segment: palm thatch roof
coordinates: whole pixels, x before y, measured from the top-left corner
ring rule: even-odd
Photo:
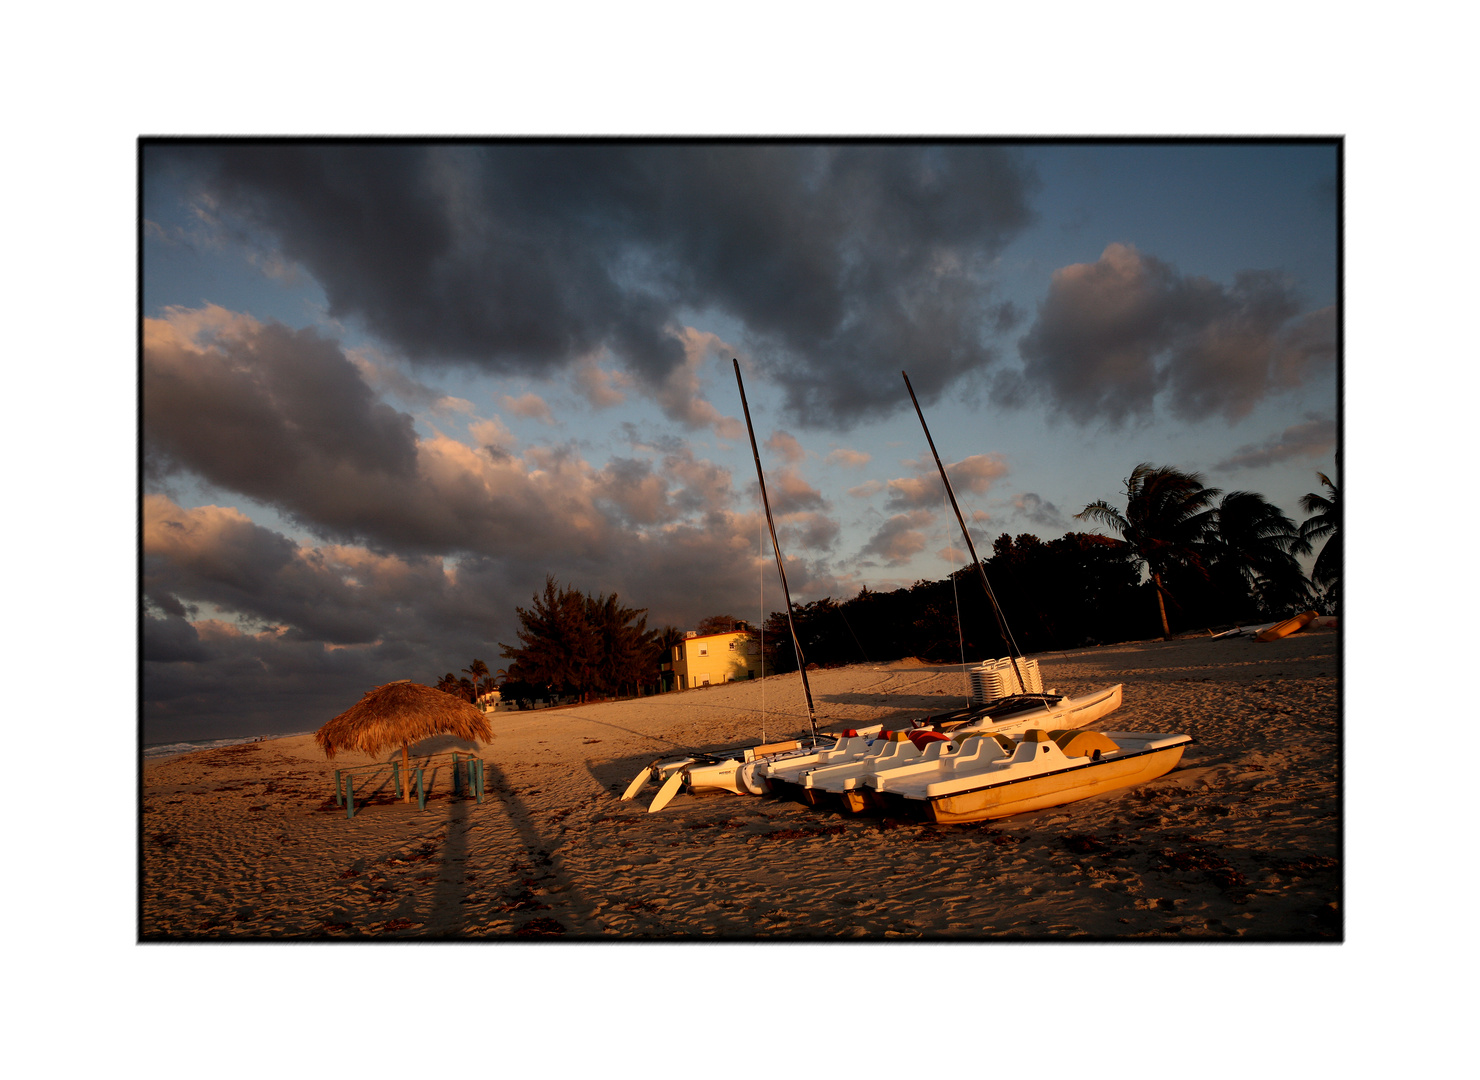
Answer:
[[[470,703],[429,686],[403,680],[384,685],[367,692],[358,703],[332,719],[316,732],[315,741],[331,760],[339,750],[356,750],[372,756],[389,747],[402,747],[434,735],[447,734],[474,741],[489,741],[493,736],[487,717]]]

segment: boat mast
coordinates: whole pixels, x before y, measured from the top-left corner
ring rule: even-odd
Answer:
[[[798,662],[806,700],[812,734],[815,738],[817,733],[814,706],[806,671],[806,662],[793,622],[790,595],[770,507],[763,473],[737,358],[733,358],[734,368],[757,472],[761,495],[785,598],[787,619]]]
[[[1020,654],[1009,632],[1004,618],[975,549],[946,472],[934,444],[907,374],[902,372],[910,397],[921,423],[951,504],[960,525],[970,555],[992,607],[1001,636],[1008,649],[1009,657],[1020,688],[1026,693],[1028,688],[1016,659]]]

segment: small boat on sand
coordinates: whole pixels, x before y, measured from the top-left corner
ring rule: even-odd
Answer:
[[[1254,636],[1254,640],[1258,642],[1267,642],[1288,636],[1302,630],[1310,623],[1318,618],[1318,612],[1311,610],[1297,615],[1278,623],[1263,630]]]
[[[1177,765],[1192,737],[1176,734],[1033,729],[1015,737],[970,731],[951,740],[931,742],[915,759],[875,773],[867,782],[868,791],[859,795],[890,813],[917,816],[942,824],[978,822],[1066,804],[1150,781],[1168,773]]]
[[[1121,706],[1123,683],[1073,698],[1054,693],[1013,696],[984,706],[980,705],[920,720],[913,729],[892,733],[894,746],[878,740],[848,757],[839,752],[810,765],[772,764],[763,774],[773,790],[792,796],[811,806],[827,794],[838,795],[845,808],[856,812],[865,808],[861,792],[865,779],[901,760],[908,760],[923,752],[921,736],[927,732],[946,739],[972,733],[1010,734],[1036,727],[1077,729],[1099,720]]]

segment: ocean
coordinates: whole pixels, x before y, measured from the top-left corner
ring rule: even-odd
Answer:
[[[309,732],[280,733],[257,736],[208,739],[163,743],[145,744],[143,755],[145,761],[154,761],[193,752],[298,735],[313,734]]]

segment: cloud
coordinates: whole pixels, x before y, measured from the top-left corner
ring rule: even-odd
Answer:
[[[741,420],[723,415],[702,395],[699,373],[710,355],[723,355],[734,351],[714,334],[685,327],[671,334],[683,344],[684,361],[670,369],[657,388],[654,396],[668,418],[678,422],[690,429],[711,428],[722,438],[736,439],[746,434]]]
[[[1028,201],[1041,185],[1031,167],[1011,148],[987,145],[513,144],[227,144],[151,144],[143,154],[146,190],[168,173],[185,185],[203,222],[249,242],[267,267],[300,266],[322,286],[332,318],[361,320],[380,340],[423,365],[471,364],[494,374],[548,377],[604,349],[678,418],[684,402],[663,399],[686,354],[670,328],[685,325],[685,312],[714,312],[741,327],[748,353],[785,391],[787,409],[801,424],[842,428],[900,407],[899,357],[908,355],[917,391],[929,402],[960,376],[994,362],[987,339],[1012,323],[1013,311],[993,296],[992,261],[1034,218]],[[691,427],[713,420],[693,414]]]
[[[626,396],[621,387],[631,386],[631,380],[624,373],[601,368],[594,357],[587,357],[577,362],[574,371],[574,385],[577,391],[595,409],[609,408],[624,403]]]
[[[1286,428],[1283,432],[1257,444],[1248,444],[1238,448],[1230,457],[1214,466],[1214,471],[1227,472],[1267,466],[1298,457],[1317,458],[1329,455],[1337,443],[1337,425],[1333,418],[1308,415],[1305,422]]]
[[[411,418],[378,401],[357,368],[337,345],[311,330],[294,331],[211,306],[199,310],[169,309],[165,318],[144,320],[144,392],[146,469],[156,475],[185,465],[216,483],[270,503],[279,493],[316,479],[331,478],[336,483],[384,482],[411,478],[416,469],[416,441]]]
[[[1015,499],[1013,505],[1020,515],[1033,524],[1045,529],[1067,531],[1069,524],[1055,505],[1035,493],[1029,492],[1020,495]]]
[[[946,495],[939,478],[938,469],[919,462],[916,466],[917,476],[888,480],[889,496],[886,507],[897,510],[939,506],[946,501]],[[1009,470],[1004,457],[996,453],[972,455],[953,464],[946,464],[946,472],[959,499],[963,493],[982,495],[988,492],[996,481],[1006,476]]]
[[[993,382],[998,401],[1017,406],[1038,394],[1079,422],[1102,419],[1114,425],[1151,414],[1156,397],[1165,391],[1171,411],[1184,420],[1196,420],[1220,413],[1231,422],[1248,414],[1264,397],[1302,383],[1317,367],[1334,359],[1334,313],[1328,309],[1301,315],[1292,282],[1274,271],[1239,271],[1231,287],[1179,272],[1173,265],[1126,244],[1111,243],[1094,264],[1074,264],[1055,271],[1032,326],[1018,342],[1024,365],[1022,373],[1001,373]]]
[[[156,484],[175,472],[194,473],[219,488],[240,493],[278,510],[321,536],[406,551],[561,555],[601,548],[615,526],[594,503],[599,490],[597,471],[568,448],[532,448],[523,459],[512,456],[513,438],[499,419],[472,421],[468,432],[485,449],[476,449],[441,434],[418,440],[408,417],[379,402],[340,348],[311,331],[293,332],[212,308],[146,321],[144,350],[145,444],[148,480]],[[712,491],[728,491],[728,475],[705,478]]]
[[[812,550],[830,550],[840,537],[840,522],[819,512],[806,512],[792,515],[786,522],[777,525],[783,551],[795,549]]]
[[[796,464],[805,459],[806,452],[796,438],[786,431],[777,431],[763,444],[766,448],[779,456],[789,464]]]
[[[516,398],[509,395],[502,395],[501,401],[505,409],[512,414],[539,421],[553,426],[555,420],[548,405],[540,396],[530,392]]]
[[[768,475],[767,487],[773,511],[779,515],[826,509],[828,504],[819,490],[807,483],[792,466],[788,466]]]
[[[834,464],[849,468],[856,468],[865,465],[873,458],[866,452],[843,448],[836,448],[827,455],[825,460],[830,464]]]
[[[479,445],[486,449],[493,449],[505,454],[518,440],[500,417],[494,417],[487,419],[476,419],[468,424],[469,436]]]
[[[931,511],[917,510],[906,513],[893,515],[880,527],[860,551],[862,556],[875,555],[882,557],[887,565],[893,566],[903,564],[926,547],[926,536],[922,530],[933,522]]]

